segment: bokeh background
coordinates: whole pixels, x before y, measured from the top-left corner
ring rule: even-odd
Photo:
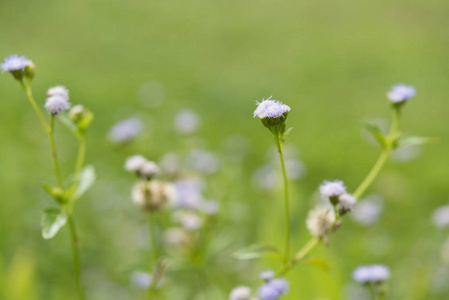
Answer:
[[[77,205],[76,216],[82,242],[83,281],[90,299],[141,299],[142,292],[130,282],[130,272],[146,260],[145,216],[131,203],[129,193],[135,179],[123,171],[124,160],[131,154],[141,153],[157,161],[167,152],[180,151],[193,144],[217,155],[221,163],[218,172],[202,176],[208,184],[207,196],[220,202],[219,223],[214,230],[220,258],[204,266],[205,277],[187,293],[186,284],[170,283],[172,293],[166,299],[226,299],[230,289],[239,284],[258,285],[257,273],[276,262],[237,263],[230,256],[234,250],[259,241],[282,245],[283,233],[283,208],[281,188],[271,176],[261,184],[257,171],[270,161],[273,142],[269,133],[252,115],[256,101],[271,95],[293,107],[287,123],[294,128],[288,140],[294,156],[302,162],[301,177],[292,181],[292,218],[293,248],[298,249],[308,238],[304,220],[316,197],[317,188],[324,179],[342,179],[352,191],[368,172],[381,150],[363,134],[360,123],[367,120],[389,121],[390,111],[385,95],[391,85],[401,82],[412,84],[417,88],[417,96],[404,109],[401,125],[402,131],[416,135],[440,137],[439,143],[400,153],[388,163],[368,194],[377,194],[383,210],[377,220],[366,226],[349,217],[328,247],[321,246],[312,256],[323,265],[303,264],[287,275],[292,287],[284,299],[364,299],[351,277],[352,270],[360,264],[381,263],[390,266],[392,274],[388,299],[449,299],[449,267],[445,266],[442,248],[448,233],[432,224],[432,214],[437,207],[447,204],[449,196],[448,154],[449,2],[416,0],[320,1],[241,1],[117,0],[43,1],[1,0],[0,5],[0,58],[15,53],[31,58],[37,66],[37,75],[33,83],[34,93],[40,105],[44,105],[46,89],[58,83],[70,88],[72,104],[82,103],[96,114],[89,133],[87,161],[97,167],[97,183]],[[20,87],[8,73],[0,77],[1,116],[0,121],[0,300],[75,299],[69,236],[66,227],[51,241],[41,239],[39,222],[42,208],[52,205],[52,200],[40,188],[41,182],[54,182],[46,138]],[[122,145],[113,144],[108,137],[109,129],[117,122],[130,117],[140,118],[145,128],[132,142]],[[57,140],[63,170],[67,176],[76,152],[76,140],[60,125]],[[194,110],[202,123],[194,134],[184,135],[176,131],[174,123],[177,112],[186,108]],[[179,272],[179,283],[195,275]],[[228,159],[231,150],[241,154],[238,159]]]

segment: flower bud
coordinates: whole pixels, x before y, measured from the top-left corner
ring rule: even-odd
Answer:
[[[76,124],[81,131],[85,131],[90,124],[93,119],[93,114],[88,110],[81,105],[75,105],[69,112],[69,116],[72,121]]]
[[[28,60],[28,62],[24,70],[25,77],[30,80],[32,80],[34,78],[35,74],[35,67],[34,63],[30,60]]]
[[[132,198],[133,202],[143,210],[156,211],[163,209],[166,205],[174,201],[176,194],[174,186],[170,183],[154,180],[152,181],[142,181],[138,183],[133,187],[132,192]]]

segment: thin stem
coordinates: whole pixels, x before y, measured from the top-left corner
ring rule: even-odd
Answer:
[[[80,300],[84,300],[85,298],[82,289],[80,279],[80,267],[79,258],[78,247],[79,243],[72,215],[70,214],[69,213],[68,219],[70,227],[71,236],[72,244],[71,242],[72,248],[73,260],[76,285],[79,297]]]
[[[149,230],[151,242],[151,245],[153,249],[153,255],[154,265],[156,265],[158,260],[158,254],[157,243],[155,227],[153,212],[151,210],[149,213]],[[156,284],[156,277],[154,272],[153,276],[152,281],[148,290],[147,298],[148,300],[152,299],[152,297]],[[152,274],[153,272],[153,264],[151,264],[151,258],[150,260],[149,269],[149,273]]]
[[[373,287],[372,283],[368,283],[368,288],[370,291],[371,295],[373,299],[373,300],[377,300],[379,299],[375,292],[374,288]]]
[[[289,261],[277,272],[276,276],[282,276],[284,275],[292,269],[295,265],[301,261],[314,249],[318,246],[321,240],[321,239],[317,237],[313,237],[308,241],[306,245],[304,245],[302,249],[299,250],[293,258]]]
[[[48,135],[50,143],[51,152],[54,169],[56,177],[58,181],[60,187],[63,187],[63,183],[61,174],[58,161],[57,159],[57,155],[55,143],[54,138],[54,115],[50,113],[50,128],[48,132]]]
[[[285,210],[285,244],[284,263],[287,263],[290,255],[290,220],[289,203],[288,182],[285,165],[283,151],[283,146],[281,142],[278,133],[275,136],[275,141],[277,146],[281,164],[284,184]]]
[[[43,126],[45,131],[48,133],[50,129],[48,125],[46,120],[42,114],[34,99],[32,95],[31,85],[29,81],[28,80],[26,86],[23,81],[24,80],[21,80],[19,81],[23,89],[24,90],[29,101],[35,111]]]

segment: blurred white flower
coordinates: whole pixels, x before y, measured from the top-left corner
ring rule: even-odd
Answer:
[[[400,84],[396,84],[398,85],[393,86],[389,92],[387,94],[388,99],[393,103],[400,103],[405,101],[415,96],[416,95],[416,91],[414,87],[410,85]]]
[[[287,113],[292,109],[287,105],[286,105],[279,101],[275,100],[271,100],[271,95],[266,101],[264,98],[260,104],[257,100],[255,105],[259,105],[258,106],[254,112],[254,117],[258,117],[258,118],[262,119],[266,117],[271,118],[285,117],[284,113],[285,114]]]
[[[332,197],[337,197],[346,193],[346,189],[342,181],[338,180],[334,180],[336,181],[324,181],[322,185],[321,185],[319,189],[322,196],[331,198]]]
[[[186,179],[178,180],[175,183],[177,194],[177,200],[175,206],[182,208],[186,208],[199,209],[203,201],[203,197],[202,193],[204,188],[204,183],[201,179],[197,178],[190,178]]]
[[[268,281],[274,278],[275,277],[275,273],[272,269],[264,271],[259,274],[259,278],[263,280]]]
[[[185,134],[189,134],[195,132],[199,126],[200,122],[200,120],[197,114],[193,110],[189,109],[186,109],[179,111],[176,116],[174,122],[176,130],[177,130],[181,133]]]
[[[309,212],[306,222],[307,227],[312,235],[316,237],[321,237],[319,238],[325,237],[335,221],[335,214],[333,210],[327,207],[317,207]]]
[[[176,198],[176,191],[174,187],[171,183],[158,181],[159,180],[153,180],[149,181],[140,181],[133,187],[132,192],[132,198],[133,202],[143,210],[149,210],[154,211],[162,209],[165,206],[174,202]]]
[[[368,266],[361,266],[355,269],[353,273],[353,276],[354,280],[358,282],[363,284],[368,283],[373,283],[380,282],[388,280],[390,276],[390,273],[389,268],[383,265],[370,265]]]
[[[123,143],[128,142],[132,140],[142,132],[144,126],[141,120],[137,118],[131,118],[121,121],[113,126],[109,131],[108,136],[109,140],[114,143]]]
[[[252,293],[250,288],[245,286],[241,286],[234,288],[231,292],[229,298],[229,300],[250,300],[251,298],[251,293]]]
[[[220,168],[220,161],[217,155],[213,153],[202,150],[197,150],[192,151],[188,156],[187,161],[188,165],[193,169],[197,171],[202,172],[206,174],[212,174],[217,172]]]
[[[180,227],[173,227],[168,229],[167,229],[164,234],[164,239],[167,244],[170,245],[178,247],[182,247],[186,246],[190,244],[192,240],[192,238],[185,229],[184,229]]]
[[[177,173],[181,168],[182,163],[180,158],[179,155],[173,152],[170,152],[163,155],[159,163],[163,172],[169,175],[173,175]]]
[[[64,86],[60,85],[48,89],[46,93],[47,97],[49,98],[55,96],[60,96],[66,99],[67,102],[69,99],[69,92],[67,88]]]
[[[262,300],[276,300],[278,299],[284,294],[288,291],[289,286],[288,281],[283,278],[277,278],[272,280],[271,280],[264,283],[259,289],[259,298]]]
[[[136,287],[140,289],[145,289],[149,288],[153,280],[152,275],[148,273],[144,272],[133,272],[131,275],[131,283]]]
[[[155,176],[155,175],[159,174],[160,170],[159,166],[154,162],[152,161],[145,161],[142,165],[139,170],[141,176],[146,178],[149,179]]]
[[[435,226],[441,228],[449,227],[449,205],[445,205],[440,207],[434,211],[432,219]]]
[[[192,212],[188,211],[176,211],[173,217],[175,222],[176,222],[182,226],[182,227],[188,231],[195,231],[201,228],[203,223],[201,218],[196,214]]]
[[[131,172],[139,172],[140,170],[147,161],[143,156],[139,155],[133,155],[135,156],[128,157],[125,163],[125,170]]]
[[[345,193],[347,194],[340,195],[338,199],[338,203],[337,207],[339,210],[341,215],[342,214],[351,211],[355,208],[356,204],[356,199],[353,195],[349,194]]]
[[[71,105],[68,101],[68,98],[65,97],[61,95],[55,95],[46,99],[45,107],[48,112],[53,115],[61,113],[63,111],[70,109]]]
[[[297,180],[303,177],[306,169],[304,163],[299,160],[295,159],[289,159],[285,161],[286,172],[287,176],[290,180]]]
[[[351,214],[353,220],[362,225],[367,226],[377,222],[383,209],[382,198],[375,195],[373,195],[358,201],[357,205]]]

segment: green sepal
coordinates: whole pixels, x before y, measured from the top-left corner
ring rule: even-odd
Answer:
[[[270,257],[279,258],[281,261],[283,257],[275,247],[268,245],[255,244],[245,248],[239,250],[234,252],[232,255],[235,258],[239,260],[248,260],[255,259],[263,257]]]
[[[66,191],[59,187],[56,187],[43,183],[41,184],[43,188],[54,200],[60,204],[64,204],[67,203],[68,199],[68,195],[67,195]]]
[[[67,213],[59,208],[47,208],[43,210],[43,215],[41,219],[42,233],[43,239],[50,239],[54,237],[62,227],[66,224],[67,220]]]
[[[378,125],[369,123],[365,123],[362,125],[364,129],[370,133],[380,145],[384,148],[387,146],[387,142],[386,138],[381,130]]]

